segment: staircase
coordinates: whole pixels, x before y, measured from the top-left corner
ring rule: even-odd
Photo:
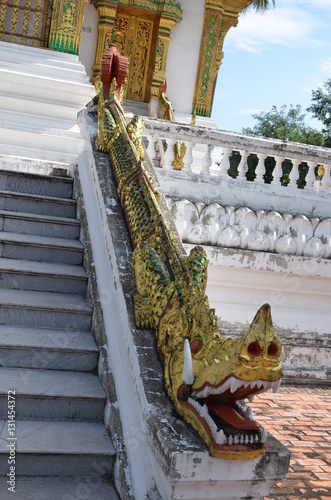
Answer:
[[[86,298],[87,277],[82,265],[84,248],[79,240],[80,226],[76,216],[76,205],[72,197],[72,179],[64,177],[51,177],[5,171],[0,171],[0,436],[0,499],[12,498],[10,478],[10,458],[15,458],[15,492],[18,499],[64,500],[84,498],[117,499],[110,480],[112,474],[115,451],[102,420],[106,396],[96,373],[98,353],[91,331],[92,308]],[[8,419],[8,415],[14,416],[15,420]]]

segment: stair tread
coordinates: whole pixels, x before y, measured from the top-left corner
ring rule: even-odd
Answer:
[[[32,308],[33,307],[37,310],[44,309],[57,310],[61,310],[64,312],[91,313],[91,307],[87,300],[80,296],[69,294],[61,294],[53,292],[43,292],[19,290],[4,289],[0,289],[0,307],[4,307],[8,306],[21,308],[24,307]]]
[[[5,241],[14,243],[31,244],[42,246],[50,246],[72,248],[80,250],[83,250],[84,246],[79,240],[53,237],[28,234],[14,233],[4,231],[0,231],[0,242]]]
[[[77,398],[100,399],[105,399],[105,394],[98,376],[94,374],[81,372],[48,370],[18,368],[8,368],[0,367],[0,395],[7,395],[9,389],[17,392],[17,398],[28,397],[40,397],[44,398],[55,397],[75,399]]]
[[[0,325],[0,347],[9,347],[21,349],[27,348],[46,349],[57,351],[71,351],[75,352],[79,351],[98,352],[98,348],[95,343],[94,339],[90,332],[82,331],[69,331],[57,329],[20,326]]]
[[[21,220],[24,219],[25,221],[29,220],[33,221],[59,224],[80,226],[80,221],[74,218],[64,217],[49,215],[37,214],[26,212],[16,212],[4,210],[0,210],[0,217],[3,217],[13,219],[17,219]]]
[[[68,477],[55,477],[51,476],[41,477],[25,477],[19,476],[16,481],[15,492],[16,497],[22,500],[58,500],[64,498],[75,498],[76,492],[80,490],[84,491],[84,498],[86,498],[86,492],[90,492],[91,497],[101,500],[119,500],[112,483],[100,479],[96,482],[95,478],[86,476]],[[12,500],[14,493],[4,490],[1,494],[1,500]]]
[[[1,190],[0,188],[0,197],[3,196],[13,197],[18,198],[23,198],[31,200],[50,202],[54,202],[67,205],[76,205],[76,200],[68,198],[52,197],[53,196],[42,195],[27,193],[22,193],[13,191]]]
[[[83,279],[87,278],[86,272],[82,266],[78,266],[66,264],[46,262],[41,262],[27,261],[16,259],[0,258],[0,272],[18,272],[26,274],[31,274],[54,275],[54,277],[58,277],[62,276],[69,277],[73,279],[78,278]]]
[[[32,421],[16,420],[15,432],[16,442],[16,454],[51,454],[72,455],[76,454],[81,455],[115,455],[114,447],[104,425],[100,423],[72,422]],[[0,454],[8,455],[8,429],[6,420],[0,420]]]

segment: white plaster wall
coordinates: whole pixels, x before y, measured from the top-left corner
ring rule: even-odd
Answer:
[[[166,72],[167,86],[167,95],[172,103],[176,116],[181,113],[186,114],[191,114],[199,56],[204,14],[204,0],[182,0],[181,5],[183,12],[183,18],[181,22],[174,26],[169,47]]]
[[[89,0],[85,6],[83,27],[82,34],[79,58],[85,67],[86,73],[90,78],[92,74],[92,69],[94,64],[94,60],[96,51],[98,32],[98,27],[99,17],[95,7],[91,5]]]

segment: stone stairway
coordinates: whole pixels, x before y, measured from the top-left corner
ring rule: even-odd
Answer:
[[[91,333],[92,308],[86,297],[87,277],[82,265],[84,247],[79,241],[80,225],[75,217],[76,206],[72,196],[72,178],[52,177],[5,171],[0,171],[0,474],[2,478],[0,485],[0,499],[12,498],[10,488],[10,458],[15,458],[15,491],[19,499],[43,500],[93,498],[112,500],[117,497],[111,481],[115,451],[103,423],[103,414],[106,397],[97,374],[98,351]]]

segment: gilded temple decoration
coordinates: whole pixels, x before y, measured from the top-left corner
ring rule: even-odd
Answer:
[[[157,349],[164,366],[164,379],[167,390],[177,411],[199,434],[214,457],[238,460],[255,458],[264,453],[267,445],[267,432],[253,417],[252,411],[244,400],[271,389],[275,392],[279,386],[283,371],[280,363],[281,345],[272,323],[269,304],[262,306],[245,334],[237,340],[223,339],[219,330],[214,310],[210,308],[206,294],[207,272],[208,263],[204,249],[197,245],[187,257],[180,242],[170,229],[158,201],[159,196],[143,164],[142,118],[136,115],[127,126],[122,106],[115,95],[116,80],[112,86],[113,90],[107,100],[100,80],[98,80],[98,135],[95,143],[99,150],[108,152],[118,187],[118,196],[124,210],[133,246],[133,271],[136,288],[134,303],[137,328],[151,328],[155,330]],[[102,73],[102,81],[109,81],[110,77]]]
[[[19,43],[23,45],[31,45],[37,47],[47,47],[50,27],[52,9],[53,5],[53,0],[37,0],[33,2],[30,0],[1,0],[0,5],[0,40],[8,41],[14,43]]]
[[[208,117],[211,115],[213,97],[217,74],[223,59],[223,51],[222,53],[224,39],[230,28],[237,25],[240,12],[250,4],[253,0],[206,0],[202,37],[201,41],[199,63],[196,81],[192,114]]]
[[[58,51],[78,55],[80,46],[81,36],[83,23],[84,7],[87,0],[80,0],[76,1],[72,0],[54,0],[51,28],[49,42],[49,47]]]
[[[182,18],[182,11],[178,3],[172,1],[158,0],[114,0],[106,1],[92,0],[92,4],[96,7],[99,17],[99,26],[97,48],[93,70],[92,81],[101,71],[101,58],[104,51],[113,43],[117,45],[119,51],[129,59],[130,63],[128,81],[124,93],[126,98],[139,101],[149,102],[151,98],[158,99],[160,84],[164,81],[168,49],[172,27]]]

